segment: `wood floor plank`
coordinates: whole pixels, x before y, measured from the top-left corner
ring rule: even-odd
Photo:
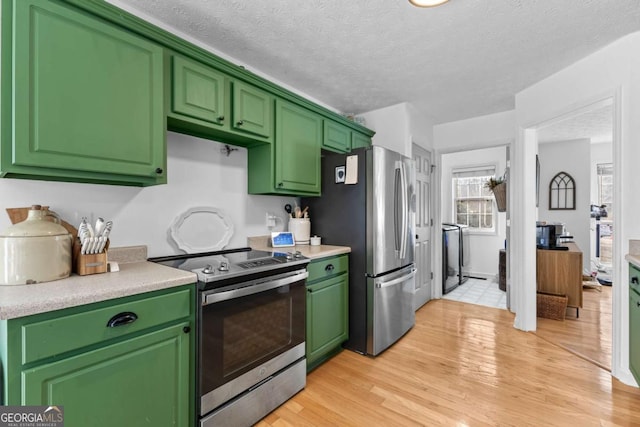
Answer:
[[[416,326],[396,344],[375,359],[345,350],[309,374],[306,388],[261,421],[260,426],[298,425],[307,426],[519,426],[640,426],[640,390],[627,386],[612,378],[609,372],[538,335],[513,329],[513,315],[507,311],[445,300],[436,300],[428,303],[416,312]]]
[[[567,316],[564,322],[550,319],[538,318],[537,335],[572,352],[578,356],[597,364],[607,370],[611,371],[612,347],[612,287],[603,286],[598,289],[583,289],[583,307],[580,311],[579,318],[575,316],[575,309],[567,309]]]

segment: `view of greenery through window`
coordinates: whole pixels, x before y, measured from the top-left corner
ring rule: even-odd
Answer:
[[[612,171],[613,167],[612,163],[608,163],[604,164],[598,164],[597,167],[598,195],[599,199],[598,201],[599,205],[606,205],[607,215],[608,219],[612,219],[613,215],[612,209],[613,195],[613,178]]]
[[[606,163],[602,164],[597,164],[598,205],[604,205],[608,215],[599,221],[599,231],[600,235],[599,242],[599,260],[601,264],[609,265],[613,262],[612,255],[613,223],[613,182],[613,163]]]
[[[471,176],[463,176],[454,172],[453,184],[454,192],[455,220],[457,224],[461,224],[468,225],[470,229],[486,231],[494,231],[494,209],[493,196],[490,190],[485,187],[485,182],[494,174],[487,174],[488,170],[477,171],[483,175]],[[468,172],[463,175],[470,175]]]

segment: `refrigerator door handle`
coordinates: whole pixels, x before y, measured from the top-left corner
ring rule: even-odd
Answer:
[[[384,288],[396,285],[400,283],[405,282],[410,279],[414,277],[416,275],[417,269],[413,268],[409,274],[400,277],[387,282],[380,282],[376,283],[375,287],[378,288]]]
[[[400,242],[400,259],[404,259],[406,257],[407,249],[407,243],[408,211],[408,205],[407,194],[408,190],[407,186],[406,167],[404,163],[400,163],[401,190],[401,196],[402,222],[400,231],[401,235]]]
[[[397,257],[401,249],[401,231],[400,233],[401,222],[404,220],[400,217],[404,214],[398,210],[402,209],[401,208],[401,204],[399,198],[402,192],[402,177],[401,164],[396,166],[395,170],[394,191],[394,244]]]

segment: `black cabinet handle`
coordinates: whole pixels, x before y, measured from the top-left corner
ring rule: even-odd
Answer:
[[[138,317],[135,313],[131,312],[123,312],[114,316],[108,321],[107,326],[111,328],[120,326],[132,323],[138,319]]]
[[[155,169],[156,174],[161,174],[163,173],[163,169],[158,167],[158,168]]]
[[[189,333],[191,329],[189,326],[185,326],[184,328],[183,326],[183,332],[185,333]]]
[[[326,272],[330,272],[334,270],[335,266],[334,268],[333,264],[328,264],[325,268],[325,270]]]
[[[635,276],[631,278],[631,283],[634,284],[639,284],[639,281],[637,276]]]
[[[216,119],[219,121],[224,121],[225,116],[224,118],[224,116],[220,116]]]
[[[638,301],[636,303],[638,308],[639,306],[640,308],[640,301]]]
[[[241,126],[245,123],[243,122],[245,121],[241,120],[237,122],[237,126]]]

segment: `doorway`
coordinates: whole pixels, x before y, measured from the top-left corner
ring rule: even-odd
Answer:
[[[579,318],[575,309],[567,309],[565,322],[541,318],[537,319],[536,334],[601,367],[610,371],[612,360],[612,292],[611,283],[612,243],[614,236],[613,217],[613,100],[609,99],[568,114],[550,124],[538,127],[538,157],[540,165],[540,179],[538,220],[561,225],[566,237],[559,239],[559,246],[568,240],[578,245],[583,254],[582,266],[584,278],[582,293],[582,305]],[[549,194],[550,177],[561,171],[569,173],[575,181],[576,209],[554,210],[550,207]]]
[[[508,308],[506,285],[500,286],[500,258],[505,248],[507,224],[507,213],[499,210],[493,194],[485,185],[489,178],[506,177],[508,166],[507,158],[508,145],[496,145],[477,149],[450,152],[441,154],[441,209],[442,241],[435,244],[442,245],[442,283],[435,284],[442,287],[442,298],[503,309]],[[453,259],[450,255],[450,239],[456,235],[448,231],[460,227],[463,237],[460,245],[454,247]],[[457,271],[455,263],[462,258]],[[506,272],[506,258],[503,262]],[[452,278],[455,283],[449,283]]]
[[[417,271],[415,286],[414,310],[416,310],[433,298],[432,253],[431,247],[433,242],[432,233],[431,197],[432,191],[432,166],[431,153],[416,144],[412,144],[412,153],[416,170],[416,187],[415,191],[416,197],[415,232],[415,260]]]

